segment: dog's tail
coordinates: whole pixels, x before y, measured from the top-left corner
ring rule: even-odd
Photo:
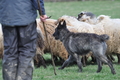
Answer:
[[[100,39],[103,41],[105,41],[109,39],[109,36],[106,34],[102,34],[104,35],[100,35]]]

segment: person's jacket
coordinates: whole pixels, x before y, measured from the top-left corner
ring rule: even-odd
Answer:
[[[36,20],[37,14],[37,10],[35,6],[36,5],[38,4],[34,2],[36,0],[0,0],[0,22],[2,25],[11,26],[23,26],[28,25]],[[44,4],[43,0],[40,0],[41,5],[43,13],[43,15],[45,14],[44,5]]]

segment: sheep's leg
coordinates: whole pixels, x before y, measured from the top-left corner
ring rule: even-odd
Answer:
[[[110,56],[108,55],[106,55],[108,59],[112,62],[112,60]]]
[[[95,59],[97,60],[98,68],[97,73],[101,71],[102,69],[102,64],[100,60],[99,59]]]
[[[77,64],[79,68],[79,72],[82,72],[82,65],[81,60],[79,55],[75,54],[73,56],[75,57]]]
[[[58,61],[58,57],[54,55],[53,56],[54,61]]]
[[[43,59],[42,55],[38,54],[34,57],[36,58],[36,64],[37,62],[36,66],[37,65],[36,67],[38,68],[42,65],[43,65],[45,69],[46,67],[46,66],[44,58]]]
[[[83,67],[87,66],[86,65],[87,60],[86,56],[82,56],[82,61],[81,62],[83,63]]]
[[[120,63],[120,54],[117,54],[118,62],[119,65]]]
[[[39,64],[41,63],[41,66],[42,64],[44,68],[47,68],[45,61],[45,60],[41,54]]]
[[[41,55],[39,54],[37,54],[37,58],[38,62],[37,67],[38,68],[42,65],[41,62],[42,64],[41,59]]]
[[[115,59],[111,54],[110,56],[113,61],[115,61]]]
[[[74,61],[74,58],[71,54],[68,59],[64,62],[62,66],[59,68],[57,69],[63,69],[67,66],[72,62]]]
[[[111,55],[106,55],[107,57],[111,62],[115,60],[113,56]]]
[[[92,54],[91,56],[92,60],[91,61],[92,63],[96,63],[96,59],[94,55]]]

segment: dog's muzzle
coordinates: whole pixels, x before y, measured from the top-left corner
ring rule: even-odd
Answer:
[[[56,40],[60,39],[56,36],[55,37],[55,32],[53,35]]]

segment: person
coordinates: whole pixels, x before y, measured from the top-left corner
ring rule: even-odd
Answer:
[[[32,80],[33,68],[33,57],[35,56],[36,50],[36,41],[37,33],[36,26],[37,10],[34,5],[36,4],[33,4],[34,0],[0,0],[0,22],[2,25],[3,36],[4,42],[4,53],[2,62],[3,80]],[[46,20],[47,16],[45,13],[44,2],[45,1],[41,0],[40,1],[42,12],[43,13],[40,17],[41,20],[44,21]]]

